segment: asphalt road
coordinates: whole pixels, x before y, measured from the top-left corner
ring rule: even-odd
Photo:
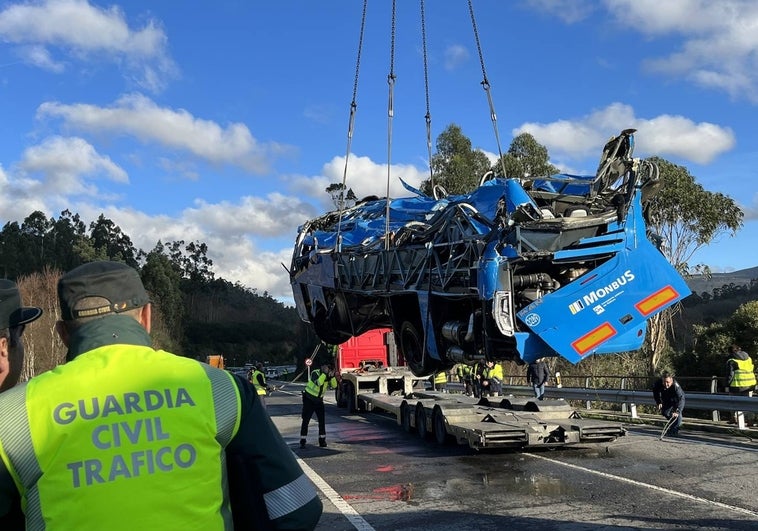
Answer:
[[[291,384],[267,398],[271,417],[319,490],[324,504],[324,512],[318,530],[477,530],[530,529],[548,531],[659,529],[758,530],[758,442],[686,430],[686,423],[680,438],[659,440],[660,427],[628,426],[628,435],[612,443],[553,450],[476,452],[465,446],[440,446],[403,431],[394,420],[372,412],[348,415],[346,410],[335,407],[332,395],[326,400],[328,448],[319,448],[316,443],[317,425],[315,415],[310,424],[308,447],[299,449],[301,396],[299,386]]]

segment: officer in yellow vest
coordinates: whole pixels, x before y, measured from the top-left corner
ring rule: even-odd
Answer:
[[[468,396],[472,396],[472,376],[473,368],[469,365],[463,363],[459,363],[456,369],[457,374],[460,382],[464,384],[464,394]]]
[[[481,383],[485,389],[484,392],[496,397],[502,395],[502,383],[504,376],[503,368],[501,364],[490,360],[486,362],[487,371],[486,374],[486,379]]]
[[[38,307],[23,307],[17,285],[10,280],[0,279],[0,393],[11,388],[17,384],[21,374],[24,358],[24,346],[22,338],[26,325],[38,319],[44,312]],[[24,529],[24,517],[20,505],[20,497],[7,470],[0,466],[0,485],[7,485],[5,496],[0,492],[0,519],[0,529],[4,530]]]
[[[323,397],[327,389],[336,389],[337,382],[333,368],[327,364],[323,364],[320,369],[316,369],[311,372],[309,380],[303,393],[303,400],[300,447],[304,448],[306,444],[306,438],[308,429],[308,425],[315,411],[317,417],[319,434],[318,437],[320,447],[326,447],[325,412]]]
[[[137,271],[121,263],[103,261],[85,264],[62,276],[57,285],[62,320],[55,326],[68,350],[66,363],[0,395],[0,481],[9,471],[13,484],[0,484],[0,508],[6,507],[10,490],[20,492],[28,529],[124,530],[181,529],[225,530],[234,529],[314,529],[323,509],[317,494],[263,408],[253,387],[243,378],[196,361],[151,348],[151,305]]]
[[[447,379],[447,375],[444,370],[436,373],[433,379],[434,390],[445,392],[446,390]]]
[[[24,356],[24,348],[21,338],[26,325],[38,319],[43,313],[40,308],[32,307],[22,307],[18,287],[14,282],[4,279],[0,279],[0,392],[7,390],[17,384],[21,373]]]
[[[756,386],[756,379],[752,360],[747,353],[742,350],[738,345],[734,344],[729,347],[730,354],[727,363],[728,376],[727,377],[727,385],[730,393],[747,396]]]
[[[267,394],[267,387],[265,375],[263,371],[263,363],[258,362],[251,371],[250,382],[254,387],[265,408],[265,398]]]

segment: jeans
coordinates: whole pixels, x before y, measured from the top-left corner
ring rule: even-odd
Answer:
[[[677,435],[683,421],[683,417],[682,415],[683,411],[679,411],[677,419],[669,429],[667,434],[673,435]],[[673,415],[675,408],[670,407],[663,410],[662,413],[665,418],[670,419]]]
[[[542,384],[533,384],[534,391],[535,395],[536,398],[541,400],[544,394],[545,385],[544,383]]]

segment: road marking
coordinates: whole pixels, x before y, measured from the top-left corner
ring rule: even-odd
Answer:
[[[758,512],[738,507],[680,492],[637,481],[607,473],[598,471],[535,454],[531,453],[524,453],[523,455],[547,461],[564,466],[603,477],[646,488],[666,493],[678,497],[713,505],[717,507],[722,508],[752,516],[758,516]]]
[[[324,480],[298,456],[297,460],[300,465],[306,474],[316,486],[343,515],[358,531],[374,531],[376,530]]]

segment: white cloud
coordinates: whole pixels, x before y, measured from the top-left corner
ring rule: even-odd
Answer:
[[[461,45],[449,45],[444,52],[444,66],[446,70],[450,71],[454,70],[468,60],[469,56],[469,52],[467,48]]]
[[[235,203],[227,201],[211,204],[197,199],[195,208],[186,209],[183,214],[184,218],[194,224],[203,225],[207,232],[228,235],[243,235],[252,233],[261,237],[295,236],[297,226],[317,214],[312,206],[298,198],[276,193],[263,197],[245,196]]]
[[[589,0],[526,0],[526,2],[531,8],[541,12],[551,14],[570,24],[578,22],[586,18],[592,13],[595,8],[595,4]]]
[[[743,98],[758,104],[758,4],[753,0],[680,0],[663,2],[659,0],[604,0],[605,8],[621,27],[644,35],[652,39],[665,39],[665,43],[674,42],[675,48],[659,57],[644,59],[643,66],[653,73],[673,77],[681,77],[697,85],[725,92],[735,98]],[[585,1],[559,0],[528,0],[527,4],[534,10],[553,15],[569,24],[587,18],[591,13],[592,7]]]
[[[269,218],[263,223],[269,227],[273,224],[284,203],[288,203],[294,212],[299,205],[298,199],[282,197],[268,198],[281,206],[251,216],[248,210],[251,204],[256,204],[259,209],[265,210],[265,201],[260,198],[243,198],[239,203],[201,204],[196,208],[188,208],[176,218],[163,215],[151,216],[137,210],[110,206],[103,208],[90,203],[73,204],[71,210],[79,213],[84,220],[95,220],[101,214],[115,222],[123,232],[129,235],[134,245],[148,252],[153,249],[159,240],[165,243],[182,240],[186,242],[200,241],[208,245],[208,256],[213,262],[213,270],[216,276],[254,288],[260,293],[266,292],[281,300],[290,300],[292,296],[288,276],[282,264],[289,267],[293,249],[289,244],[278,250],[261,249],[256,242],[270,229],[257,224],[249,225],[235,218],[242,216],[259,220]],[[296,226],[288,228],[290,238],[293,243],[296,235]],[[222,212],[227,212],[226,217],[222,217]]]
[[[159,22],[152,19],[147,21],[141,29],[130,29],[122,10],[115,6],[106,9],[91,5],[87,0],[46,0],[41,2],[11,4],[0,12],[0,40],[21,46],[28,46],[37,51],[33,55],[25,55],[31,64],[49,69],[49,65],[59,65],[57,72],[63,71],[60,62],[52,59],[52,50],[61,55],[66,55],[85,64],[95,58],[126,65],[127,71],[141,87],[154,91],[162,90],[168,80],[176,76],[176,66],[167,54],[167,38]]]
[[[269,158],[290,150],[287,146],[274,143],[260,144],[243,123],[230,123],[225,128],[212,121],[197,118],[184,109],[177,110],[160,107],[142,94],[132,94],[121,97],[110,108],[87,104],[68,105],[56,102],[44,102],[37,109],[37,118],[53,117],[62,119],[68,127],[92,133],[128,134],[143,142],[156,142],[166,147],[187,152],[212,163],[238,166],[252,173],[263,173],[268,170]]]
[[[701,164],[707,164],[721,154],[733,148],[736,142],[732,129],[705,122],[696,123],[683,116],[662,115],[649,119],[637,118],[631,106],[619,103],[614,103],[606,107],[574,120],[561,120],[550,123],[525,123],[513,131],[514,136],[524,132],[532,134],[538,142],[547,147],[552,156],[571,160],[591,156],[599,156],[601,147],[614,135],[627,128],[638,129],[635,138],[637,156],[648,156],[675,157]]]
[[[373,195],[386,198],[387,193],[388,165],[374,162],[369,157],[352,155],[349,159],[347,173],[345,181],[347,188],[352,189],[358,199]],[[345,172],[345,156],[336,156],[322,167],[322,175],[314,176],[292,176],[288,178],[291,191],[297,191],[301,196],[311,198],[315,201],[325,210],[334,210],[335,206],[329,194],[325,191],[328,186],[335,183],[342,183]],[[413,165],[405,164],[392,164],[389,172],[390,184],[389,193],[390,197],[401,197],[411,195],[403,186],[400,179],[414,187],[419,187],[422,181],[428,178],[428,174]]]
[[[62,73],[65,69],[64,63],[54,60],[47,49],[41,46],[24,46],[17,49],[17,54],[24,62],[45,70],[56,73]]]
[[[27,183],[24,187],[29,194],[36,193],[43,195],[59,195],[75,196],[79,195],[100,196],[98,188],[88,182],[88,178],[102,176],[114,182],[128,183],[128,173],[106,156],[100,155],[91,144],[80,138],[54,136],[47,139],[41,143],[26,149],[18,166],[23,175],[19,176],[40,174],[42,178],[38,181],[30,180],[19,180],[18,183]]]
[[[734,97],[743,97],[758,104],[758,4],[751,0],[723,0],[716,2],[705,0],[690,0],[664,3],[651,0],[621,0],[608,5],[620,22],[633,25],[638,31],[649,35],[666,37],[673,33],[680,34],[684,40],[679,49],[666,56],[647,60],[645,64],[651,71],[671,76],[682,76],[699,85],[724,91]]]

